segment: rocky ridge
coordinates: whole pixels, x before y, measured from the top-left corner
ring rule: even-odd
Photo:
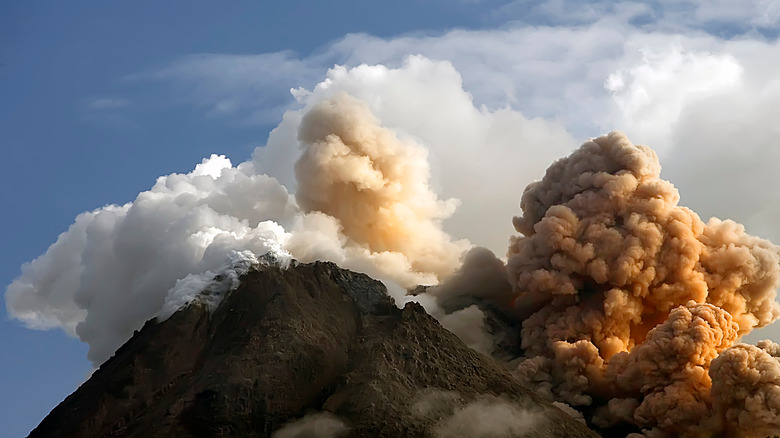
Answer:
[[[445,330],[416,303],[399,310],[388,296],[383,285],[365,275],[344,270],[327,261],[308,264],[293,263],[289,268],[262,265],[242,277],[239,287],[227,295],[213,312],[196,301],[175,313],[167,321],[150,320],[80,387],[60,404],[31,432],[30,437],[226,437],[230,436],[263,437],[322,436],[358,437],[443,436],[470,436],[481,426],[468,418],[499,417],[484,421],[494,433],[482,436],[593,437],[595,433],[520,384],[495,361],[466,347],[457,337]],[[326,412],[329,424],[296,434],[289,425]]]

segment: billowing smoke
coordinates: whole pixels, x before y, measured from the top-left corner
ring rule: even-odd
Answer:
[[[712,397],[715,411],[717,415],[713,420],[717,429],[723,431],[725,435],[737,435],[744,431],[749,431],[758,436],[776,433],[780,430],[780,345],[765,340],[759,342],[757,346],[742,344],[736,345],[726,350],[712,361],[710,371],[712,382]]]
[[[632,426],[650,436],[724,436],[735,433],[748,437],[780,429],[778,372],[780,347],[767,341],[756,347],[734,343],[754,328],[766,326],[780,317],[780,307],[774,300],[780,281],[780,249],[769,242],[746,234],[741,224],[713,219],[704,224],[694,212],[678,205],[679,196],[672,184],[661,179],[657,156],[650,148],[633,145],[623,134],[614,133],[588,141],[568,157],[553,163],[542,180],[528,186],[521,199],[523,214],[513,220],[519,235],[512,239],[505,268],[511,291],[498,299],[481,291],[477,294],[502,304],[512,302],[507,312],[521,327],[523,356],[514,374],[551,399],[579,408],[591,423],[603,428]],[[443,284],[440,302],[450,301],[458,285]],[[452,279],[467,278],[481,271],[464,267]]]
[[[467,403],[457,391],[431,390],[422,391],[411,407],[411,415],[427,419],[433,423],[432,435],[437,438],[472,438],[515,437],[534,436],[543,425],[549,421],[542,410],[520,406],[517,402],[498,396],[487,394]]]
[[[465,241],[455,243],[441,228],[441,221],[452,214],[456,207],[456,200],[440,201],[428,185],[430,174],[426,150],[412,142],[399,140],[394,132],[381,126],[365,104],[343,93],[318,104],[303,117],[298,137],[304,148],[303,154],[295,165],[298,187],[295,197],[303,213],[322,213],[339,222],[346,251],[364,253],[359,259],[372,258],[382,278],[389,276],[406,287],[422,284],[434,284],[458,267],[461,253],[469,246]],[[295,254],[306,254],[305,259],[318,258],[308,250],[312,246],[309,240],[294,239],[290,246]],[[410,273],[399,277],[398,273]]]
[[[271,251],[288,258],[282,247],[288,236],[282,225],[291,222],[295,211],[294,203],[285,189],[272,178],[254,174],[245,166],[233,167],[225,157],[211,156],[186,175],[174,174],[159,178],[151,189],[138,195],[134,202],[121,206],[110,205],[94,211],[80,214],[73,225],[41,256],[22,267],[22,275],[7,288],[6,304],[10,314],[34,327],[41,328],[58,326],[90,345],[88,356],[95,365],[103,362],[148,319],[163,311],[169,313],[167,306],[192,293],[192,286],[207,286],[209,279],[192,277],[210,271],[216,273],[242,265],[242,258]]]
[[[273,434],[271,438],[336,438],[344,436],[349,432],[349,427],[340,419],[334,415],[328,412],[311,413],[296,421],[290,423],[284,426]]]
[[[449,418],[442,419],[435,427],[435,437],[440,438],[457,438],[480,437],[484,438],[509,436],[516,437],[526,436],[537,427],[539,420],[536,413],[525,410],[494,397],[488,397],[484,400],[478,400],[467,405],[456,409]]]
[[[224,156],[211,156],[189,173],[161,176],[153,187],[125,206],[109,206],[79,215],[73,225],[40,257],[22,267],[22,275],[8,287],[5,300],[10,314],[35,328],[61,327],[90,345],[88,356],[95,365],[104,361],[150,317],[166,317],[195,298],[213,304],[236,283],[236,278],[263,254],[272,253],[278,261],[326,259],[403,287],[435,283],[456,269],[462,252],[470,245],[465,241],[454,242],[441,229],[441,221],[454,211],[456,201],[440,201],[428,185],[429,173],[425,150],[412,142],[399,140],[392,131],[382,127],[363,102],[342,94],[312,105],[299,128],[301,156],[296,164],[299,191],[293,196],[276,179],[257,173],[251,161],[235,167]]]

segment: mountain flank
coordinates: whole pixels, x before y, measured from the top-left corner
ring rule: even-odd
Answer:
[[[31,432],[30,437],[275,437],[312,436],[333,437],[470,436],[591,437],[598,435],[520,384],[497,362],[466,347],[456,336],[447,331],[419,305],[412,303],[398,310],[380,282],[325,262],[293,264],[288,268],[261,265],[242,277],[239,287],[228,294],[214,311],[196,300],[164,321],[150,320],[84,383],[61,403]]]

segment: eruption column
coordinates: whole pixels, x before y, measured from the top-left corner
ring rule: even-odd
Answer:
[[[649,147],[633,145],[624,135],[614,132],[587,142],[571,155],[552,164],[541,181],[529,185],[521,198],[522,216],[514,218],[515,229],[523,235],[512,238],[508,254],[507,270],[516,312],[522,321],[522,345],[526,355],[516,371],[521,378],[544,389],[556,399],[595,413],[591,420],[603,426],[626,420],[657,436],[695,436],[707,427],[710,434],[725,427],[715,417],[754,418],[753,427],[771,415],[751,411],[757,403],[733,413],[734,404],[723,400],[731,395],[712,382],[725,373],[734,381],[746,382],[751,380],[734,370],[775,369],[778,360],[758,347],[732,346],[739,337],[776,320],[780,312],[774,297],[780,281],[780,250],[769,242],[745,233],[744,227],[732,221],[713,219],[704,224],[693,211],[678,205],[679,195],[671,183],[660,178],[659,158]],[[771,378],[756,380],[757,390],[773,395],[780,389]],[[728,366],[734,360],[750,363],[739,366]],[[777,407],[768,401],[760,407]]]

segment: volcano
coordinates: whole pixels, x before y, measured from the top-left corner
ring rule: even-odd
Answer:
[[[288,267],[260,264],[241,277],[239,286],[224,297],[215,309],[196,299],[162,322],[152,318],[82,385],[54,409],[29,436],[40,437],[288,437],[503,436],[554,437],[595,437],[581,419],[575,419],[521,384],[499,362],[470,349],[414,302],[398,309],[381,283],[365,275],[345,270],[330,262],[293,263]]]

